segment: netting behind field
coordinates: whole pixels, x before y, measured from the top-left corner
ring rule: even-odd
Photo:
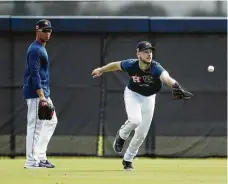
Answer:
[[[154,118],[148,136],[139,151],[139,155],[185,157],[226,156],[226,103],[227,99],[226,92],[227,86],[226,55],[227,47],[225,34],[144,34],[135,33],[127,34],[69,34],[55,33],[47,47],[51,64],[51,97],[55,105],[59,122],[48,149],[48,154],[59,155],[97,155],[99,150],[101,155],[108,156],[117,156],[112,149],[112,143],[116,132],[126,119],[123,97],[123,91],[128,79],[127,73],[108,73],[102,78],[94,80],[91,76],[91,71],[96,67],[110,62],[127,58],[135,57],[135,45],[142,40],[149,40],[157,46],[155,57],[170,73],[180,83],[195,95],[194,99],[187,103],[171,101],[172,97],[169,88],[164,88],[157,96]],[[21,92],[23,81],[24,62],[27,48],[34,39],[34,34],[21,33],[12,35],[8,34],[0,35],[1,65],[0,92],[2,99],[0,106],[0,155],[25,154],[26,116],[27,108]],[[215,64],[215,73],[207,73],[206,66]]]

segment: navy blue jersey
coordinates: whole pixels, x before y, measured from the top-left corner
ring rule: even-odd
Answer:
[[[36,91],[36,90],[41,89],[43,89],[44,95],[46,98],[50,96],[49,77],[49,65],[48,55],[45,47],[42,46],[38,41],[34,41],[29,47],[27,51],[27,53],[25,65],[24,80],[23,91],[23,95],[25,99],[35,98],[39,97]]]
[[[129,83],[128,84],[128,88],[133,91],[145,96],[149,96],[154,94],[160,91],[161,87],[162,87],[162,83],[159,77],[160,77],[161,73],[165,70],[158,62],[154,61],[151,62],[151,64],[150,68],[145,71],[141,70],[139,67],[139,60],[135,59],[129,59],[121,61],[121,69],[126,72],[127,72],[130,77]]]

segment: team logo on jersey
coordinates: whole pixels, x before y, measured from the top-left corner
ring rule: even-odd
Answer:
[[[131,77],[133,81],[133,82],[138,83],[140,83],[141,79],[141,77],[136,74],[133,76],[131,76]]]
[[[145,75],[147,76],[142,76],[143,81],[146,83],[153,83],[154,81],[152,76],[150,75]]]

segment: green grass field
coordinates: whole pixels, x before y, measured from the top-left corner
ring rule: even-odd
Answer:
[[[0,161],[1,165],[0,170],[0,184],[227,184],[226,173],[227,159],[151,159],[139,158],[134,161],[135,170],[130,172],[123,170],[121,166],[121,159],[113,159],[91,158],[48,158],[58,166],[54,169],[23,169],[24,159],[17,159],[13,160],[1,158]]]

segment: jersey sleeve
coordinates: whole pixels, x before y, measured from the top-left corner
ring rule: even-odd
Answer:
[[[33,88],[36,90],[41,88],[41,79],[39,74],[40,68],[40,55],[38,50],[34,50],[28,53],[28,63],[30,71],[30,75],[32,80]]]
[[[154,65],[153,69],[152,67],[152,74],[153,72],[154,76],[159,77],[160,77],[160,76],[163,71],[167,71],[159,64],[161,63],[156,62]]]
[[[121,64],[121,68],[123,72],[124,71],[127,72],[129,68],[131,68],[133,61],[132,59],[125,59],[127,60],[122,60],[120,66]]]

